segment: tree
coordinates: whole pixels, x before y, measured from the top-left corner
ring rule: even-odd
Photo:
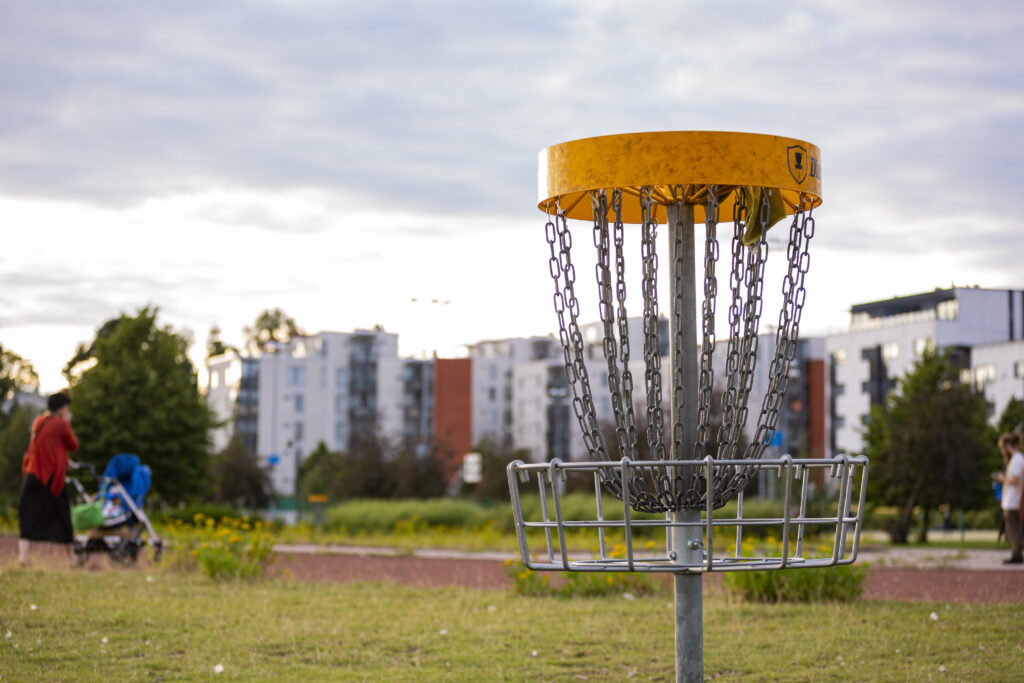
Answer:
[[[1024,433],[1024,402],[1012,396],[1003,411],[997,424],[997,430],[999,434],[1014,431],[1020,433]]]
[[[82,372],[74,387],[74,427],[81,445],[79,457],[103,467],[111,456],[123,452],[136,453],[153,471],[153,492],[170,503],[197,495],[205,487],[209,469],[209,431],[217,423],[198,391],[196,371],[187,355],[188,341],[168,327],[157,327],[158,309],[147,307],[138,311],[136,316],[123,315],[105,323],[83,358],[76,357],[67,367],[71,376],[86,362],[95,363]]]
[[[218,325],[213,325],[210,330],[207,342],[207,358],[225,354],[231,347],[221,340],[221,330]]]
[[[474,451],[481,455],[481,482],[471,485],[464,485],[464,491],[469,491],[469,495],[475,499],[483,501],[507,501],[510,495],[507,472],[507,467],[510,462],[517,460],[530,461],[529,449],[512,450],[486,437],[474,446]],[[594,491],[591,484],[590,492]]]
[[[213,458],[210,470],[211,496],[214,502],[231,504],[239,507],[260,508],[265,507],[270,501],[271,484],[269,472],[250,453],[240,438],[234,436],[224,450]]]
[[[871,462],[871,473],[868,478],[869,494],[874,502],[901,506],[902,513],[889,533],[894,543],[907,543],[915,506],[923,508],[924,521],[918,540],[926,542],[929,512],[944,503],[961,508],[971,507],[988,495],[989,476],[992,470],[992,431],[987,422],[986,400],[968,385],[959,382],[959,370],[949,361],[949,354],[927,349],[883,405],[873,407],[866,425],[865,452]]]
[[[27,405],[15,405],[6,416],[5,424],[0,427],[0,510],[15,506],[18,498],[22,478],[21,469],[24,455],[28,447],[32,423],[38,412],[35,407]]]
[[[252,352],[263,348],[270,342],[286,341],[294,336],[303,334],[293,318],[288,317],[280,308],[265,310],[259,314],[253,326],[243,328],[243,332],[246,338],[246,347]]]
[[[0,344],[0,414],[10,401],[14,400],[18,392],[37,389],[39,385],[38,376],[32,364],[13,352],[5,349]],[[4,419],[0,415],[0,420]]]

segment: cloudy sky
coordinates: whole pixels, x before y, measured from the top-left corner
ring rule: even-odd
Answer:
[[[733,130],[790,136],[815,143],[822,151],[824,204],[818,212],[803,332],[809,335],[843,327],[851,304],[951,285],[1023,288],[1024,6],[1011,0],[845,0],[796,2],[543,0],[507,2],[456,0],[366,2],[276,0],[224,1],[65,0],[3,3],[0,23],[0,344],[32,360],[47,391],[59,388],[62,364],[108,319],[153,303],[167,324],[192,333],[200,350],[213,324],[233,343],[263,308],[281,307],[308,331],[347,330],[381,324],[400,335],[402,353],[455,352],[459,345],[489,338],[545,334],[555,329],[542,216],[536,209],[537,152],[548,145],[587,136],[658,130]]]

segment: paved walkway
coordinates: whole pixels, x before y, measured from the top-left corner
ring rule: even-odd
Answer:
[[[1024,573],[1024,565],[1005,565],[1001,562],[1009,556],[1009,550],[965,550],[934,548],[895,548],[891,546],[867,545],[859,552],[857,561],[877,567],[935,569],[948,569],[970,571],[1015,571]],[[406,556],[427,559],[451,559],[503,561],[518,557],[518,553],[498,551],[475,552],[441,549],[422,549],[408,550],[377,546],[320,545],[310,544],[277,544],[274,549],[281,554],[334,554],[387,557]]]

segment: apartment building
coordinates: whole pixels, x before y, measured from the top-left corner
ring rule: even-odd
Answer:
[[[207,401],[219,419],[230,421],[214,435],[214,448],[222,448],[233,432],[250,441],[260,462],[270,466],[273,488],[281,496],[292,496],[296,490],[298,465],[322,440],[331,450],[346,450],[357,438],[377,433],[397,441],[405,436],[403,365],[397,354],[397,335],[378,328],[348,332],[324,332],[266,344],[257,355],[249,359],[232,352],[207,360],[208,386]]]
[[[858,453],[862,447],[861,432],[872,405],[881,404],[900,376],[907,373],[926,348],[949,349],[953,363],[986,390],[994,415],[999,413],[1012,395],[1022,396],[1020,387],[1014,389],[1013,372],[1024,373],[1024,365],[1018,369],[1014,363],[1023,362],[1020,340],[1024,339],[1024,291],[955,287],[856,305],[851,308],[849,330],[827,336],[826,348],[829,358],[829,454]]]
[[[468,347],[472,376],[472,441],[475,445],[485,439],[506,447],[512,446],[516,442],[515,434],[516,424],[514,416],[515,369],[526,363],[562,358],[560,347],[556,339],[550,335],[482,341]]]

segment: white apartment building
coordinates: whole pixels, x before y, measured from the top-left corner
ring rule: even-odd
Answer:
[[[251,376],[256,399],[251,409],[256,421],[255,450],[260,462],[270,466],[274,490],[281,496],[295,495],[298,464],[322,441],[332,450],[347,450],[355,437],[377,433],[396,440],[403,438],[403,363],[398,359],[398,335],[376,328],[349,332],[324,332],[308,336],[297,336],[286,342],[271,342],[254,358],[242,358],[230,353],[208,360],[209,384],[208,403],[220,419],[230,419],[238,413],[244,377]],[[215,447],[221,447],[238,426],[234,424],[221,429],[215,436]]]
[[[990,398],[996,412],[1001,410],[1009,396],[1006,389],[1014,358],[1014,343],[1004,350],[998,348],[1014,340],[1024,339],[1024,291],[956,287],[852,306],[849,331],[828,335],[825,348],[830,357],[829,410],[830,455],[859,452],[862,447],[861,432],[872,405],[881,403],[894,387],[896,379],[908,372],[926,348],[951,349],[953,362],[967,372],[982,364],[986,373],[1000,374],[995,365],[1003,366],[1002,374],[1005,380]]]
[[[983,392],[990,406],[990,414],[993,420],[998,420],[999,416],[1013,397],[1024,402],[1024,340],[1019,340],[975,347],[972,353],[972,380],[977,388]]]
[[[516,442],[514,434],[515,424],[513,404],[515,392],[514,369],[523,364],[563,357],[557,341],[552,335],[481,341],[468,347],[472,370],[472,438],[474,445],[486,438],[497,444],[509,446]]]

